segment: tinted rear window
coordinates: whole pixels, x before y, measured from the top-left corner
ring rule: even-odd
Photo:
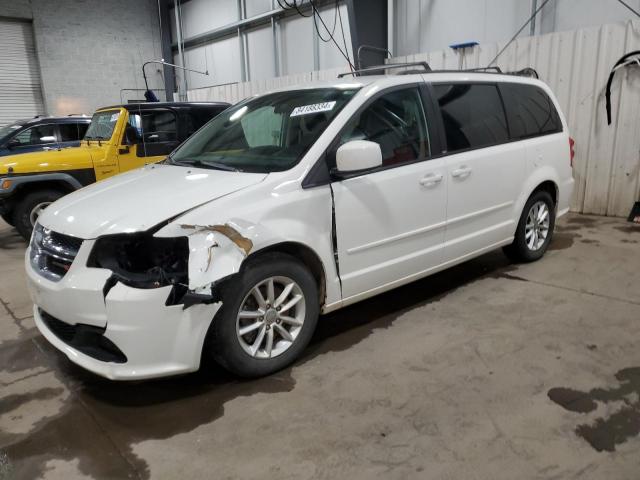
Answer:
[[[521,139],[554,133],[562,131],[562,125],[558,113],[548,95],[538,86],[513,83],[505,83],[500,86],[503,96],[511,133],[512,139]]]
[[[463,150],[479,148],[504,143],[509,140],[505,113],[497,86],[493,84],[452,83],[434,85],[435,91],[442,115],[449,153]]]

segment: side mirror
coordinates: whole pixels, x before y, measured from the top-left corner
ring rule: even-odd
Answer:
[[[20,141],[15,139],[13,139],[9,141],[6,146],[9,149],[13,149],[22,145]]]
[[[381,149],[378,143],[362,140],[354,140],[346,143],[339,147],[336,153],[336,170],[339,174],[344,173],[346,174],[373,169],[381,166],[383,161]]]
[[[41,143],[56,143],[56,141],[57,141],[55,136],[44,136],[39,139]]]

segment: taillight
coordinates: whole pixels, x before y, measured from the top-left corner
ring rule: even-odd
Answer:
[[[575,152],[574,145],[575,147],[575,142],[573,138],[569,137],[570,157],[570,165],[573,169],[574,162]]]

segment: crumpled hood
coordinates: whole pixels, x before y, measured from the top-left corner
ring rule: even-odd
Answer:
[[[57,232],[85,239],[95,238],[105,234],[128,233],[146,230],[160,223],[195,207],[255,184],[259,183],[268,175],[264,174],[241,173],[167,165],[149,165],[143,168],[119,175],[69,194],[56,202],[46,209],[38,220],[42,225]]]

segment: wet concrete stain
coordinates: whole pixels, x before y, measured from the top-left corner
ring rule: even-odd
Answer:
[[[580,242],[586,244],[600,245],[600,243],[598,240],[590,239],[581,239]]]
[[[146,440],[169,438],[213,422],[224,415],[224,405],[233,399],[263,393],[285,393],[294,389],[296,383],[289,368],[267,378],[248,381],[238,379],[207,361],[199,372],[185,376],[144,382],[119,383],[100,378],[74,365],[45,341],[39,338],[21,342],[8,349],[0,348],[0,364],[15,371],[44,367],[52,369],[71,393],[64,410],[56,417],[44,419],[27,435],[0,435],[0,454],[6,454],[17,478],[37,478],[43,474],[47,460],[58,459],[69,461],[77,458],[79,471],[95,478],[150,478],[149,464],[133,452],[133,445]],[[438,301],[459,288],[481,279],[517,269],[499,252],[494,252],[448,270],[322,317],[312,341],[297,366],[325,353],[343,351],[364,340],[376,330],[389,328],[405,312]]]
[[[626,233],[640,233],[640,225],[630,225],[626,226],[620,226],[612,227],[615,229],[621,232]]]
[[[576,239],[580,239],[581,235],[569,232],[556,226],[556,231],[554,234],[550,244],[549,245],[548,250],[564,250],[572,247]]]
[[[2,402],[0,404],[0,415],[10,412],[27,402],[34,400],[45,400],[57,397],[64,392],[63,388],[44,388],[29,393],[9,395],[2,398]]]
[[[607,417],[598,418],[591,424],[587,423],[579,425],[575,430],[576,434],[584,439],[598,452],[606,451],[611,452],[616,451],[616,446],[640,435],[640,367],[622,369],[614,376],[621,385],[609,389],[597,388],[584,392],[568,388],[554,388],[548,391],[548,396],[551,400],[569,411],[584,414],[597,410],[598,402],[602,403],[621,402],[623,406]]]
[[[566,223],[572,225],[578,225],[586,227],[594,227],[597,223],[597,219],[586,216],[574,216],[566,220]]]
[[[640,243],[640,241],[631,239],[621,239],[621,243],[630,244],[636,244]]]

